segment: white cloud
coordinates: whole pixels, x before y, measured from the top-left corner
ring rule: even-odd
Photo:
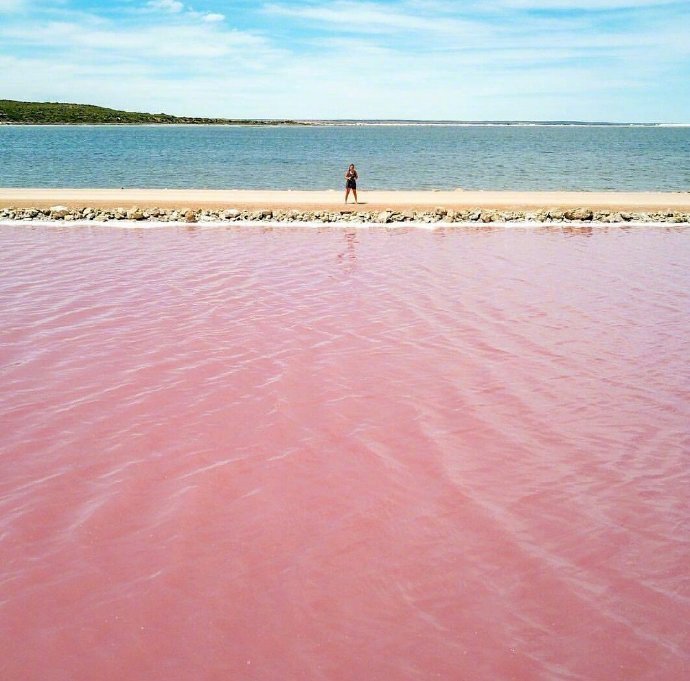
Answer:
[[[369,31],[352,24],[358,12],[350,4],[338,0],[294,6],[273,3],[255,32],[229,29],[220,13],[198,12],[185,5],[181,11],[156,14],[111,18],[88,14],[55,22],[40,17],[0,22],[0,68],[5,96],[20,99],[90,102],[125,109],[195,115],[238,117],[348,118],[562,118],[650,120],[675,118],[687,120],[690,103],[677,73],[690,48],[679,23],[659,16],[650,21],[616,30],[608,21],[594,31],[591,17],[527,17],[521,22],[496,17],[468,22],[451,15],[458,5],[440,0],[406,0],[393,6],[375,2],[358,3],[362,23],[370,22]],[[320,30],[299,35],[301,21]],[[292,31],[292,41],[283,40],[282,28]],[[668,88],[667,98],[653,95]],[[495,0],[506,3],[528,0]]]
[[[161,10],[174,13],[178,13],[182,11],[184,7],[183,3],[177,0],[150,0],[146,5],[152,9]]]
[[[11,13],[16,12],[24,8],[24,0],[0,0],[0,13]]]
[[[226,17],[223,14],[210,12],[202,12],[191,9],[185,12],[184,16],[192,19],[197,19],[209,23],[214,23],[224,21]]]
[[[185,8],[184,4],[178,0],[151,0],[146,4],[146,9],[181,15],[189,19],[194,19],[209,23],[221,22],[225,20],[225,15],[214,12],[206,12],[198,11],[190,7]]]
[[[452,17],[425,16],[415,12],[403,2],[398,8],[379,3],[360,2],[355,5],[348,0],[335,0],[337,1],[320,4],[288,5],[273,3],[264,6],[263,11],[269,14],[304,20],[327,25],[342,32],[355,33],[404,32],[424,32],[454,34],[470,34],[482,31],[483,27],[480,22],[460,19]]]
[[[146,62],[157,59],[211,59],[231,56],[261,64],[262,56],[272,54],[274,50],[266,39],[252,34],[234,30],[226,30],[213,26],[206,27],[198,24],[160,23],[136,28],[120,27],[95,21],[85,29],[84,23],[68,22],[52,22],[31,25],[23,23],[0,31],[0,37],[28,45],[61,49],[62,61],[68,60],[72,53],[82,50],[91,50],[99,56]]]
[[[208,13],[203,15],[203,20],[207,22],[217,22],[222,21],[226,18],[223,14],[217,13]]]
[[[606,10],[657,6],[673,4],[673,0],[495,0],[494,4],[519,9],[541,9],[564,10]]]

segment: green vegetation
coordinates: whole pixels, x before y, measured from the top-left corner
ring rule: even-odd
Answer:
[[[235,125],[300,125],[297,121],[281,120],[250,120],[191,117],[180,117],[162,113],[154,114],[122,111],[91,105],[74,104],[70,103],[28,102],[9,100],[0,100],[0,123],[31,124],[212,124]]]

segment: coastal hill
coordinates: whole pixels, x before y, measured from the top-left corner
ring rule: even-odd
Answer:
[[[299,125],[298,121],[282,120],[248,120],[194,117],[181,117],[162,113],[156,114],[122,111],[91,105],[50,102],[28,102],[9,100],[0,100],[0,124],[133,124],[210,124],[233,125]]]
[[[613,122],[560,120],[548,121],[513,120],[427,120],[405,119],[373,119],[369,120],[347,119],[319,119],[299,120],[277,119],[236,119],[178,116],[162,113],[155,114],[117,110],[93,105],[52,102],[29,102],[0,99],[0,124],[15,124],[38,125],[42,124],[61,125],[97,124],[110,125],[172,124],[257,125],[313,126],[324,125],[373,125],[377,124],[396,125],[437,125],[508,126],[607,126],[634,125],[638,127],[657,127],[655,123],[626,124]]]

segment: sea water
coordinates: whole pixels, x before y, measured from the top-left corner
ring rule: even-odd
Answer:
[[[0,187],[106,187],[293,189],[340,189],[349,162],[358,165],[361,189],[622,190],[690,191],[690,128],[649,126],[560,126],[405,125],[381,125],[251,126],[0,126]]]

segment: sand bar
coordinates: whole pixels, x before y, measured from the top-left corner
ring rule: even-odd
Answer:
[[[252,210],[260,209],[339,210],[344,208],[342,191],[236,190],[164,189],[82,189],[38,188],[0,188],[0,207],[39,208],[54,206],[108,208],[139,206],[143,209],[152,207],[204,209],[233,208]],[[642,211],[667,210],[690,211],[690,192],[532,192],[510,191],[362,191],[360,195],[361,205],[349,204],[348,209],[365,211],[391,209],[398,210],[409,210],[441,207],[449,209],[490,208],[505,210],[585,207],[595,209]]]

